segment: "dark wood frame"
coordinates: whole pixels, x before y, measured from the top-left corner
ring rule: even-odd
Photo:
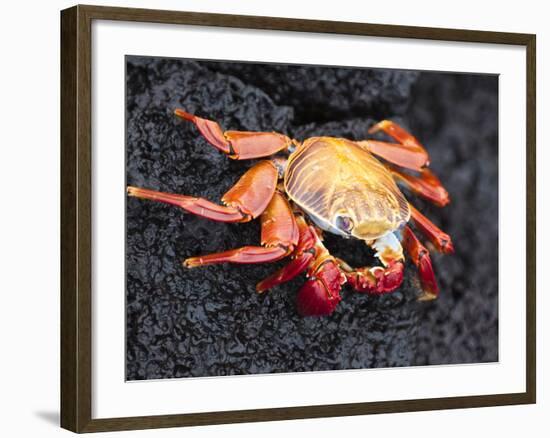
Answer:
[[[265,17],[87,6],[80,5],[61,11],[61,426],[75,432],[89,432],[280,420],[476,407],[536,403],[536,242],[536,176],[535,127],[536,93],[535,61],[536,53],[536,36],[531,34],[524,34],[311,20]],[[526,392],[506,394],[328,405],[170,415],[92,419],[92,384],[91,229],[91,20],[112,20],[293,31],[403,38],[518,45],[527,47],[527,87],[526,91],[527,113],[527,243],[527,251]]]

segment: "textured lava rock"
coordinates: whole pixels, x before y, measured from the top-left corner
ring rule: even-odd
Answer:
[[[255,284],[283,264],[242,266],[222,265],[189,270],[180,266],[183,258],[259,242],[259,223],[225,224],[211,222],[166,205],[129,198],[127,204],[127,380],[398,366],[489,361],[497,360],[497,235],[497,78],[361,69],[344,69],[203,62],[170,59],[127,57],[127,184],[218,200],[252,163],[229,160],[201,138],[192,124],[180,121],[171,113],[176,106],[218,121],[225,129],[278,131],[300,139],[319,134],[362,139],[376,118],[395,116],[429,146],[434,170],[440,174],[455,201],[444,211],[414,200],[420,208],[454,237],[457,255],[433,257],[442,291],[440,299],[431,303],[416,303],[418,291],[414,267],[407,263],[404,285],[393,294],[374,298],[344,289],[342,301],[333,315],[323,318],[302,318],[296,313],[295,298],[303,277],[261,295],[255,293]],[[373,263],[372,252],[363,244],[326,235],[327,247],[357,267]]]
[[[418,76],[418,72],[384,69],[344,68],[312,66],[305,67],[292,65],[233,63],[212,61],[200,63],[211,70],[225,73],[237,77],[245,83],[253,85],[266,92],[276,104],[292,106],[295,111],[294,124],[341,120],[360,115],[368,114],[375,119],[381,119],[401,113],[406,109],[411,87]]]
[[[435,256],[438,278],[442,292],[439,299],[425,306],[418,326],[416,365],[489,362],[498,360],[498,80],[497,76],[423,73],[414,90],[409,113],[410,123],[419,137],[429,141],[432,166],[442,178],[454,201],[444,209],[418,202],[424,212],[436,220],[453,238],[456,253],[452,256]]]

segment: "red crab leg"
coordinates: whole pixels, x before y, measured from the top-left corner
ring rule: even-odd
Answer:
[[[291,262],[261,282],[257,286],[258,292],[262,292],[277,285],[290,280],[306,270],[308,279],[301,288],[297,296],[297,304],[298,312],[303,316],[324,316],[332,313],[341,299],[340,294],[341,286],[346,280],[342,274],[334,258],[328,253],[314,227],[308,226],[303,217],[298,215],[297,221],[300,232],[299,242]]]
[[[441,230],[426,217],[416,209],[413,205],[409,204],[409,206],[411,213],[411,217],[415,225],[432,243],[438,251],[449,254],[454,252],[454,247],[450,236]]]
[[[203,198],[199,198],[183,195],[164,193],[130,186],[127,190],[130,196],[157,201],[177,206],[197,215],[221,222],[246,222],[257,217],[265,210],[275,191],[278,175],[278,171],[274,164],[269,161],[263,161],[250,168],[222,198],[223,206],[213,203]]]
[[[206,140],[215,147],[226,154],[231,158],[240,160],[266,157],[287,148],[292,144],[292,140],[286,136],[275,132],[227,131],[223,132],[219,124],[213,121],[201,118],[185,111],[181,109],[175,109],[175,115],[185,120],[192,121]]]
[[[213,264],[225,263],[248,264],[270,262],[278,260],[286,256],[292,252],[298,242],[299,233],[297,225],[293,214],[288,203],[283,195],[277,191],[273,196],[267,208],[263,213],[261,217],[261,244],[264,246],[246,246],[218,253],[189,258],[184,261],[183,265],[190,268]]]
[[[329,315],[334,311],[341,299],[340,292],[342,285],[346,282],[346,278],[342,273],[334,258],[329,256],[320,264],[314,263],[307,272],[308,279],[298,292],[297,299],[297,309],[301,316],[324,316]]]
[[[449,195],[447,191],[443,186],[440,181],[434,173],[428,169],[422,169],[419,176],[416,176],[405,173],[393,168],[391,168],[392,175],[415,193],[440,207],[446,206],[450,201]]]
[[[348,282],[357,292],[375,295],[380,295],[392,292],[400,286],[403,280],[404,264],[402,260],[390,260],[385,268],[379,266],[371,268],[366,267],[354,269],[338,258],[339,264],[343,271],[346,277]]]
[[[289,281],[299,275],[307,269],[314,257],[313,252],[301,252],[286,265],[258,283],[256,287],[257,292],[261,293],[278,285]]]
[[[347,263],[340,259],[338,261],[342,270],[351,286],[358,292],[379,295],[391,292],[398,288],[401,284],[403,280],[404,263],[403,250],[400,243],[395,234],[391,233],[377,239],[369,245],[377,251],[375,256],[382,262],[383,266],[352,268]]]
[[[432,265],[429,251],[425,248],[412,231],[409,226],[405,226],[403,233],[403,243],[413,262],[417,267],[421,284],[423,291],[423,295],[418,299],[423,301],[437,298],[439,291]]]
[[[401,127],[393,122],[388,120],[383,120],[369,129],[369,133],[372,134],[381,130],[399,143],[390,143],[382,141],[372,140],[366,140],[357,142],[360,146],[364,147],[372,153],[381,157],[390,162],[400,166],[414,170],[420,170],[424,167],[429,165],[429,155],[423,146],[419,143],[417,139]]]
[[[289,281],[306,270],[311,262],[315,257],[315,252],[314,247],[317,239],[317,235],[313,227],[307,225],[303,217],[301,215],[296,218],[299,231],[299,239],[298,244],[290,262],[286,265],[257,284],[256,289],[260,293],[285,282]]]

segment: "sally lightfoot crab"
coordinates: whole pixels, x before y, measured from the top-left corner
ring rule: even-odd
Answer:
[[[221,199],[223,206],[202,198],[161,192],[129,186],[127,190],[130,196],[172,204],[194,214],[219,222],[247,222],[261,217],[261,246],[246,246],[222,252],[187,258],[182,265],[189,268],[221,263],[247,264],[273,262],[288,257],[289,263],[257,284],[257,292],[263,292],[306,272],[307,279],[297,295],[298,312],[304,316],[331,314],[341,299],[340,292],[345,282],[358,292],[378,295],[392,292],[402,284],[404,269],[403,247],[417,267],[422,290],[421,300],[435,299],[439,293],[428,250],[413,233],[410,222],[442,253],[454,252],[451,239],[406,200],[396,183],[441,207],[449,203],[449,196],[437,177],[428,169],[429,159],[427,152],[415,137],[393,122],[385,120],[373,126],[368,133],[382,131],[394,140],[390,142],[368,139],[360,141],[329,137],[313,137],[300,142],[275,132],[223,131],[218,123],[177,109],[176,116],[193,123],[208,142],[231,158],[239,160],[265,158],[251,167]],[[321,240],[324,231],[346,238],[360,239],[375,250],[381,266],[353,268],[344,261],[331,255]]]

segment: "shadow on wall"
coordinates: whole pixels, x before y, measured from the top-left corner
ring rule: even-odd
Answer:
[[[51,425],[58,427],[60,426],[60,415],[58,411],[36,411],[35,413],[36,417]]]

